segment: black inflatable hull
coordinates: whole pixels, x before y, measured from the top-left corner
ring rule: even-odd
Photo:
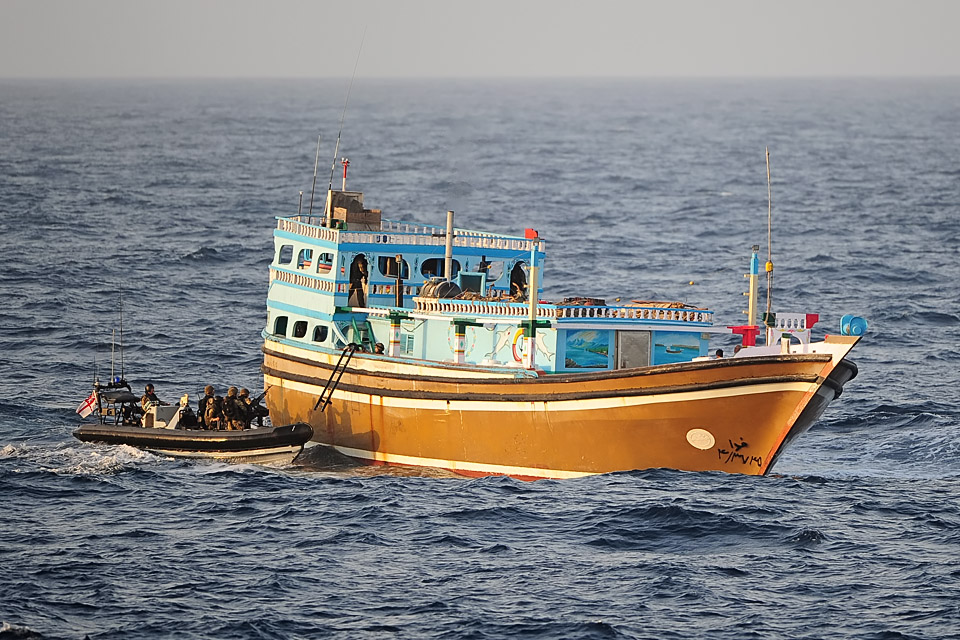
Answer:
[[[132,426],[92,424],[79,426],[72,434],[81,441],[117,445],[127,445],[153,452],[182,457],[197,457],[221,459],[276,461],[290,461],[302,450],[304,445],[314,435],[311,426],[302,422],[283,426],[257,428],[235,431],[211,431],[192,429],[169,429]]]

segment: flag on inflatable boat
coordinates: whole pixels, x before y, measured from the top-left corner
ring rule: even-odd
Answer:
[[[86,417],[92,413],[96,405],[96,393],[94,390],[89,397],[80,404],[76,411],[81,417]]]

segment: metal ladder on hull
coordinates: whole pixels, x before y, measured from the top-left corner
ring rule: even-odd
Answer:
[[[351,319],[353,331],[353,340],[368,351],[373,352],[375,343],[373,333],[373,329],[369,320],[363,320],[359,326],[355,320]]]
[[[341,355],[315,405],[314,410],[320,407],[321,413],[330,404],[332,395],[338,385],[347,366],[354,353],[358,350],[359,345],[355,343],[349,343],[343,350]]]

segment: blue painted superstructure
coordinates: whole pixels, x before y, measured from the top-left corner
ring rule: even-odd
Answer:
[[[453,231],[451,275],[444,279],[445,227],[383,220],[379,211],[362,209],[362,193],[331,191],[325,216],[278,216],[267,306],[268,316],[263,338],[302,348],[333,353],[354,342],[375,353],[382,344],[384,358],[455,363],[467,366],[511,369],[519,375],[617,369],[686,361],[707,355],[713,312],[678,303],[641,302],[612,306],[595,299],[570,299],[557,303],[538,301],[544,292],[537,279],[536,328],[530,331],[530,303],[527,288],[532,260],[541,274],[546,258],[544,242],[529,230],[524,237],[458,228]],[[534,335],[536,365],[524,373],[524,356]],[[447,281],[457,284],[453,294],[432,291]],[[462,338],[462,350],[457,349],[458,338]]]

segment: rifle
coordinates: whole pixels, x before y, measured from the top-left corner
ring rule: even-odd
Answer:
[[[264,391],[251,402],[250,407],[250,413],[248,416],[248,420],[252,422],[255,417],[260,427],[263,423],[263,418],[268,416],[269,412],[267,408],[260,405],[262,401],[271,387],[267,387]]]
[[[253,406],[259,405],[265,397],[267,393],[272,387],[268,386],[265,390],[252,401]]]

